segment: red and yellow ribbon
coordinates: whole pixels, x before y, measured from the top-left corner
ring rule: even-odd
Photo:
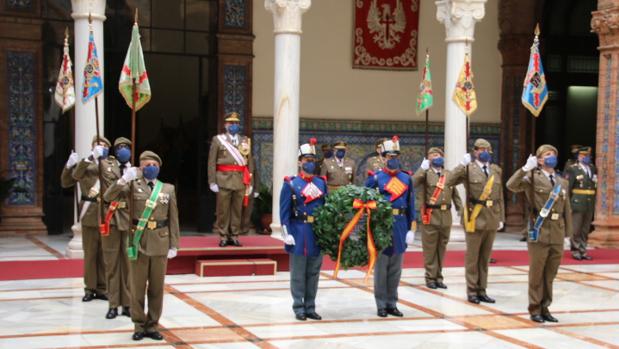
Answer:
[[[344,244],[365,212],[367,214],[367,218],[366,222],[367,226],[366,232],[367,232],[368,266],[368,270],[364,281],[367,282],[368,278],[372,271],[376,261],[377,255],[376,247],[374,243],[374,238],[370,227],[371,217],[371,210],[377,209],[377,202],[372,200],[365,202],[359,199],[355,199],[353,202],[353,208],[358,210],[351,220],[346,226],[342,232],[340,238],[337,261],[333,277],[337,278],[340,266],[341,257]]]

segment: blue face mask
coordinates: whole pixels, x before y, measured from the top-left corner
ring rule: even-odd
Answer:
[[[315,172],[316,166],[315,162],[311,161],[309,161],[302,164],[302,169],[305,173],[309,174],[313,174]]]
[[[331,150],[327,151],[326,150],[323,154],[324,158],[327,159],[333,157],[333,151]]]
[[[591,158],[588,154],[587,156],[583,157],[581,161],[583,164],[588,165],[591,163]]]
[[[156,179],[158,175],[160,170],[158,166],[150,165],[144,167],[142,171],[143,173],[144,178],[148,180],[152,180]]]
[[[488,151],[484,151],[480,153],[478,157],[481,162],[486,163],[490,161],[491,160],[491,156],[489,152]]]
[[[444,165],[444,158],[442,157],[437,157],[433,159],[432,158],[431,164],[432,162],[432,166],[437,167],[443,167]]]
[[[336,152],[336,157],[339,159],[345,158],[344,157],[346,153],[346,150],[342,149],[338,149]]]
[[[230,124],[232,125],[228,126],[228,131],[231,135],[235,135],[239,133],[240,131],[240,125],[238,124]]]
[[[117,158],[121,163],[125,163],[129,161],[131,156],[131,152],[129,148],[125,147],[121,147],[116,150],[116,154]]]
[[[555,168],[557,166],[558,162],[557,157],[553,155],[552,155],[545,158],[544,159],[544,165],[551,168]]]
[[[102,156],[100,157],[105,158],[107,158],[109,154],[109,149],[107,148],[103,148]]]
[[[398,158],[387,159],[387,168],[391,170],[395,170],[400,168],[400,162]]]

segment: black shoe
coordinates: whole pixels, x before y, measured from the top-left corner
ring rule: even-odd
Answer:
[[[433,282],[429,282],[426,284],[426,288],[427,287],[431,289],[437,289],[437,283]]]
[[[138,331],[139,332],[134,332],[133,336],[132,334],[132,338],[134,341],[138,341],[143,339],[145,335],[144,332]]]
[[[295,314],[295,318],[300,321],[306,321],[307,317],[305,314]]]
[[[543,319],[542,315],[537,314],[535,315],[531,315],[530,318],[533,321],[539,323],[543,323],[544,321],[544,317]]]
[[[518,241],[522,242],[526,242],[527,241],[527,237],[523,237]]]
[[[123,306],[122,309],[121,315],[129,317],[131,317],[130,312],[130,307],[126,306]]]
[[[393,316],[399,317],[403,317],[403,313],[399,311],[396,307],[392,308],[387,308],[386,311],[389,314]]]
[[[573,259],[577,260],[579,261],[583,259],[582,256],[578,255],[572,255]]]
[[[310,312],[306,314],[306,318],[312,319],[315,320],[322,320],[322,317],[318,314],[315,312]]]
[[[493,264],[497,262],[497,260],[493,258],[490,258],[489,261],[489,263]]]
[[[482,296],[478,296],[479,301],[487,303],[494,303],[496,302],[495,299],[492,298],[486,295],[480,295]]]
[[[582,258],[582,260],[592,260],[592,257],[588,255],[584,255],[580,258]]]
[[[118,315],[118,313],[117,308],[110,308],[107,313],[105,317],[107,319],[113,319],[117,317]]]
[[[387,317],[388,313],[386,309],[378,309],[377,312],[377,316],[384,318]]]
[[[151,332],[145,332],[144,335],[146,337],[148,337],[154,340],[163,340],[163,336],[157,331],[153,331]]]
[[[82,299],[82,302],[88,302],[92,301],[95,297],[96,296],[92,293],[86,293]]]
[[[559,322],[557,318],[553,317],[550,313],[546,314],[543,314],[542,316],[543,320],[548,321],[546,322],[551,322],[555,323]]]
[[[103,293],[97,293],[99,292],[95,293],[94,298],[99,300],[103,300],[107,301],[108,299],[108,297]]]
[[[228,243],[230,245],[232,245],[236,247],[241,247],[242,245],[238,239],[232,239],[234,240],[229,240]]]
[[[436,285],[437,287],[442,289],[446,289],[448,288],[444,283],[439,281],[439,282],[436,283]]]
[[[480,300],[478,296],[468,296],[468,302],[476,304],[479,304],[480,302]]]
[[[219,247],[226,247],[228,244],[229,243],[225,240],[220,240],[219,245]]]

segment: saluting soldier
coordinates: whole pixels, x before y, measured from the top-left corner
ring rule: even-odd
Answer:
[[[240,121],[238,113],[232,112],[226,116],[224,125],[226,132],[213,137],[210,149],[208,163],[208,176],[211,190],[216,193],[216,218],[214,229],[220,236],[219,246],[224,247],[229,245],[242,246],[238,237],[241,232],[242,212],[243,207],[248,205],[252,189],[251,146],[250,139],[240,134]]]
[[[558,151],[553,145],[541,145],[536,152],[536,156],[531,155],[524,166],[516,171],[507,183],[507,188],[515,193],[524,192],[527,201],[532,209],[531,216],[533,220],[529,226],[528,243],[529,267],[529,285],[528,289],[529,303],[528,309],[531,320],[539,323],[546,322],[559,322],[550,314],[549,307],[553,299],[553,282],[557,274],[563,253],[564,240],[571,234],[571,211],[568,190],[568,182],[555,173]]]
[[[422,244],[424,260],[426,286],[431,289],[441,288],[446,289],[442,272],[443,263],[446,247],[449,240],[452,221],[451,207],[453,202],[457,211],[462,213],[462,203],[458,193],[454,186],[446,186],[445,182],[451,171],[444,169],[444,155],[443,150],[437,147],[433,147],[428,150],[427,157],[413,176],[413,182],[417,191],[421,191],[421,207],[420,211],[422,220],[420,228],[422,235]]]
[[[129,268],[129,262],[127,256],[127,239],[131,225],[128,205],[129,197],[128,193],[122,192],[113,202],[106,202],[107,210],[105,217],[107,230],[107,234],[102,234],[101,238],[105,265],[107,289],[109,308],[105,318],[114,320],[118,315],[118,307],[122,306],[122,315],[130,317]],[[110,171],[104,171],[105,182],[111,184],[116,181],[130,168],[131,148],[132,142],[127,138],[119,137],[114,142],[115,159],[110,155],[111,162],[117,161]]]
[[[461,183],[465,185],[467,206],[463,213],[463,221],[465,229],[466,246],[465,267],[468,301],[475,304],[482,302],[495,303],[494,299],[488,296],[486,292],[488,273],[488,266],[496,231],[502,228],[505,220],[504,199],[502,187],[502,169],[497,165],[492,163],[491,144],[486,140],[481,138],[474,141],[473,160],[470,153],[465,154],[462,163],[456,167],[446,181],[446,186],[453,186]]]
[[[94,299],[107,300],[106,293],[106,286],[105,269],[101,239],[100,226],[101,221],[99,204],[99,194],[101,190],[105,190],[110,183],[99,183],[99,161],[103,170],[102,178],[105,182],[111,178],[105,174],[115,171],[116,162],[108,158],[109,150],[111,143],[104,137],[100,137],[98,141],[95,135],[92,140],[92,151],[90,156],[81,160],[73,170],[72,176],[79,184],[81,193],[80,216],[80,221],[82,228],[82,241],[84,253],[84,272],[85,294],[81,301],[88,302]]]
[[[325,179],[315,175],[315,139],[311,139],[309,143],[300,146],[298,155],[300,171],[298,176],[285,177],[280,196],[280,219],[282,227],[282,235],[286,250],[290,255],[291,292],[293,300],[293,309],[296,319],[302,321],[308,319],[321,320],[321,316],[315,312],[315,300],[317,292],[322,256],[316,240],[312,225],[314,218],[313,214],[314,210],[323,205],[328,191]]]
[[[158,324],[162,311],[167,260],[176,257],[180,238],[177,204],[174,185],[159,181],[158,177],[162,163],[161,158],[155,153],[151,151],[145,151],[140,156],[140,169],[132,167],[125,171],[121,178],[112,185],[105,193],[105,199],[111,201],[132,195],[133,215],[132,233],[129,238],[130,244],[127,253],[130,260],[130,283],[131,303],[130,312],[134,327],[133,340],[140,340],[146,337],[161,341],[163,337],[158,331]],[[148,297],[148,314],[144,312],[146,293]]]
[[[401,277],[403,256],[408,244],[412,244],[414,240],[415,222],[415,196],[411,175],[401,170],[399,159],[400,149],[398,138],[394,136],[392,140],[383,141],[383,155],[386,161],[386,167],[375,173],[370,172],[366,181],[366,187],[375,188],[391,203],[393,216],[392,237],[392,245],[383,250],[378,256],[374,271],[374,294],[377,307],[377,315],[385,318],[388,314],[399,317],[404,315],[397,309],[398,294],[397,290]]]
[[[331,159],[333,156],[333,149],[331,144],[322,144],[321,149],[322,155],[323,155],[321,159],[317,161],[316,166],[316,170],[315,174],[320,176],[322,168],[322,167],[324,163],[327,159]]]
[[[356,170],[355,161],[346,157],[347,145],[344,141],[338,141],[332,146],[335,150],[335,157],[325,160],[321,168],[321,176],[325,176],[327,179],[327,183],[329,187],[329,191],[334,191],[341,187],[352,183],[354,179],[354,174]]]
[[[382,147],[383,142],[387,140],[386,138],[382,138],[376,142],[375,147],[376,155],[372,156],[373,157],[368,158],[367,163],[366,173],[372,172],[376,172],[381,169],[385,167],[385,160],[382,155],[383,151],[383,145]]]
[[[580,150],[583,146],[578,144],[574,144],[570,146],[570,154],[571,156],[566,162],[563,169],[563,173],[566,173],[567,169],[572,165],[578,161],[578,155]]]
[[[79,161],[79,156],[76,152],[72,151],[66,162],[65,166],[63,168],[61,175],[61,187],[66,189],[74,186],[77,182],[73,177],[73,170]]]
[[[577,162],[567,168],[565,175],[569,182],[569,188],[571,201],[573,230],[571,243],[572,257],[577,260],[591,260],[592,258],[587,253],[587,244],[588,236],[591,230],[591,224],[594,214],[597,179],[596,170],[591,161],[591,147],[583,147],[579,149]]]

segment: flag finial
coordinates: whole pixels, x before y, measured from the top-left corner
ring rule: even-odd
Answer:
[[[136,7],[135,10],[134,21],[137,25],[138,21],[138,8]]]
[[[89,12],[88,17],[88,23],[91,24],[92,24],[92,16],[91,12]]]
[[[535,31],[534,32],[535,36],[539,36],[541,32],[540,33],[539,23],[536,23]]]

